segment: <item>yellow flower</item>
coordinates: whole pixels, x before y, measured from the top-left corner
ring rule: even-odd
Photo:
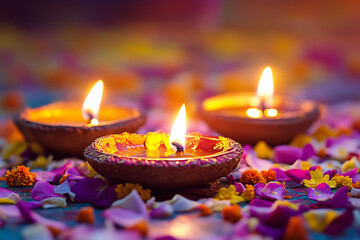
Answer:
[[[321,142],[325,140],[330,137],[335,137],[337,134],[335,130],[326,125],[323,125],[319,127],[312,135],[318,142]]]
[[[257,157],[264,159],[271,159],[273,155],[273,151],[271,147],[266,144],[267,143],[263,141],[259,141],[254,147],[254,151],[256,152]]]
[[[246,185],[246,189],[244,191],[240,196],[240,201],[242,202],[246,202],[251,201],[254,197],[255,196],[254,187],[251,185]]]
[[[348,176],[334,176],[331,180],[336,182],[336,186],[339,188],[345,186],[347,186],[349,191],[350,189],[351,191],[352,185],[352,178],[351,178]]]
[[[336,182],[332,180],[329,180],[329,176],[328,174],[324,176],[323,177],[323,173],[318,169],[314,170],[316,171],[310,171],[311,178],[310,180],[304,179],[303,182],[306,187],[310,187],[314,188],[321,183],[325,183],[329,185],[331,188],[335,188],[336,186]]]
[[[311,142],[311,137],[305,134],[299,134],[295,136],[291,142],[290,145],[293,146],[297,147],[302,148],[307,144]]]
[[[219,190],[215,197],[213,197],[217,200],[231,200],[229,201],[233,204],[235,204],[241,201],[243,199],[239,196],[239,192],[237,192],[235,187],[234,185],[230,185],[228,188],[224,187],[219,189]]]
[[[240,202],[245,202],[249,201],[253,199],[255,195],[254,191],[254,187],[251,185],[246,185],[246,188],[243,193],[239,196],[239,192],[237,192],[235,187],[234,185],[230,185],[228,188],[222,187],[224,188],[220,188],[214,199],[219,200],[229,200],[232,204],[236,204]]]
[[[320,209],[318,210],[312,210],[305,213],[304,212],[304,216],[310,228],[314,231],[320,232],[324,231],[329,224],[336,218],[338,217],[339,213],[333,210],[325,209]]]
[[[17,156],[24,152],[27,148],[28,146],[29,145],[25,142],[18,141],[7,145],[2,149],[1,153],[1,157],[6,161],[10,159],[9,158],[13,155]]]

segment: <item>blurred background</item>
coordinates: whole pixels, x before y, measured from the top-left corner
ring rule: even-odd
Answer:
[[[146,109],[178,110],[183,101],[189,103],[191,108],[196,102],[214,94],[233,91],[255,91],[262,71],[267,66],[272,66],[276,93],[305,97],[328,103],[349,100],[360,100],[360,1],[354,0],[337,1],[333,0],[304,1],[190,0],[176,1],[171,0],[103,1],[90,0],[70,1],[57,1],[39,0],[35,2],[21,1],[2,1],[0,11],[0,100],[2,112],[17,111],[25,106],[35,107],[57,100],[83,100],[96,80],[101,79],[105,82],[104,101],[115,102],[125,99],[136,102]]]

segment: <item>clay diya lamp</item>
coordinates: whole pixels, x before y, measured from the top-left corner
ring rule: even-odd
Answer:
[[[85,157],[94,170],[112,182],[119,183],[123,183],[127,182],[138,183],[151,188],[178,188],[194,186],[205,186],[218,179],[227,175],[236,168],[241,158],[243,149],[241,145],[231,139],[223,137],[206,136],[196,133],[185,135],[185,109],[183,105],[177,117],[170,135],[164,132],[148,133],[144,135],[126,133],[104,136],[95,140],[84,152]]]
[[[199,115],[211,128],[224,136],[229,137],[244,144],[249,144],[253,145],[262,140],[273,146],[290,142],[294,136],[307,130],[318,118],[320,113],[318,104],[314,102],[305,100],[295,100],[291,98],[282,96],[273,96],[273,83],[271,70],[268,66],[262,74],[256,95],[249,93],[233,93],[216,96],[203,101],[199,107]]]
[[[71,102],[58,102],[36,108],[27,108],[14,117],[14,122],[25,138],[29,142],[34,142],[42,146],[46,153],[53,154],[56,158],[71,157],[76,157],[83,158],[83,150],[94,140],[99,137],[110,134],[125,132],[135,132],[146,122],[146,116],[139,109],[121,106],[115,106],[107,105],[100,108],[103,86],[102,81],[98,81],[92,89],[81,107],[81,103]]]

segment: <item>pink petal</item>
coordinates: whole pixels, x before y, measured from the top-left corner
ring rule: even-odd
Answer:
[[[292,181],[285,173],[284,171],[278,168],[271,168],[272,170],[276,172],[276,180],[280,182],[284,182],[283,181],[287,182]]]
[[[314,147],[313,148],[312,144],[306,144],[302,151],[301,159],[303,160],[307,160],[312,157],[316,155],[316,153]]]
[[[292,169],[285,171],[285,174],[293,181],[299,184],[301,184],[304,179],[310,180],[311,179],[311,175],[310,175],[309,171],[305,170],[295,169]]]
[[[278,162],[279,163],[289,164],[289,165],[294,163],[296,160],[301,159],[302,153],[302,149],[295,147],[287,145],[279,145],[274,148],[274,161]]]
[[[31,197],[35,200],[41,200],[52,197],[59,197],[59,195],[55,193],[54,194],[54,190],[55,186],[54,186],[49,183],[44,181],[39,181],[41,182],[36,182],[34,187],[32,191],[31,192]]]
[[[140,214],[125,209],[117,208],[113,207],[106,210],[103,212],[105,218],[110,220],[116,224],[123,227],[131,227],[143,221],[147,221],[147,218]]]
[[[341,208],[346,207],[346,206],[348,202],[348,194],[347,196],[348,191],[348,187],[347,186],[343,186],[345,187],[342,187],[335,192],[333,197],[332,198],[329,203],[332,208]]]
[[[332,198],[334,194],[332,192],[330,186],[325,183],[320,183],[315,189],[311,188],[308,189],[308,198],[313,200],[320,201],[326,201]]]
[[[340,174],[338,175],[345,176],[349,176],[349,178],[351,178],[355,177],[355,176],[357,173],[358,169],[356,168],[353,169],[347,172]]]
[[[38,177],[36,177],[38,181],[45,181],[49,182],[54,183],[58,182],[66,170],[68,168],[73,164],[72,162],[68,162],[59,168],[49,171],[38,171],[36,172],[37,176]]]
[[[141,198],[136,190],[134,188],[130,194],[123,198],[116,201],[112,203],[111,207],[114,208],[122,208],[135,213],[142,216],[147,216],[147,210],[146,206],[144,202]]]
[[[256,169],[260,171],[265,170],[267,170],[272,167],[273,163],[273,162],[267,160],[261,159],[257,157],[253,154],[248,154],[245,159],[247,164],[253,169]]]

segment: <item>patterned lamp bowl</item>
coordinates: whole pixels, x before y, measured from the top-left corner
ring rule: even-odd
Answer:
[[[146,121],[146,115],[141,111],[137,109],[123,106],[104,106],[100,111],[100,123],[96,126],[92,126],[84,122],[81,113],[81,104],[69,102],[58,102],[37,108],[28,108],[16,115],[13,120],[20,131],[28,142],[34,142],[40,145],[46,152],[55,156],[55,158],[72,157],[76,157],[83,158],[83,150],[97,138],[109,134],[125,132],[136,132]]]
[[[244,144],[254,145],[259,141],[264,141],[268,144],[273,146],[287,143],[291,141],[297,134],[305,132],[319,117],[320,113],[320,109],[319,105],[312,101],[304,100],[295,100],[279,96],[274,99],[274,108],[278,110],[278,115],[274,117],[264,117],[252,118],[247,115],[247,110],[252,107],[250,103],[254,97],[252,93],[230,93],[228,94],[220,95],[207,99],[200,104],[199,109],[199,115],[207,124],[211,128],[222,135],[233,139]]]
[[[218,179],[225,176],[234,170],[237,166],[243,153],[243,149],[241,145],[229,138],[208,136],[198,134],[194,135],[187,135],[187,143],[197,139],[196,147],[192,146],[194,150],[194,154],[188,154],[180,157],[173,154],[167,157],[150,157],[145,154],[144,156],[126,156],[127,154],[110,150],[119,144],[119,135],[109,135],[97,139],[88,147],[84,150],[84,156],[95,171],[112,182],[117,183],[124,183],[126,182],[139,183],[144,186],[152,188],[179,188],[197,186],[206,186]],[[197,152],[202,152],[198,156]]]

